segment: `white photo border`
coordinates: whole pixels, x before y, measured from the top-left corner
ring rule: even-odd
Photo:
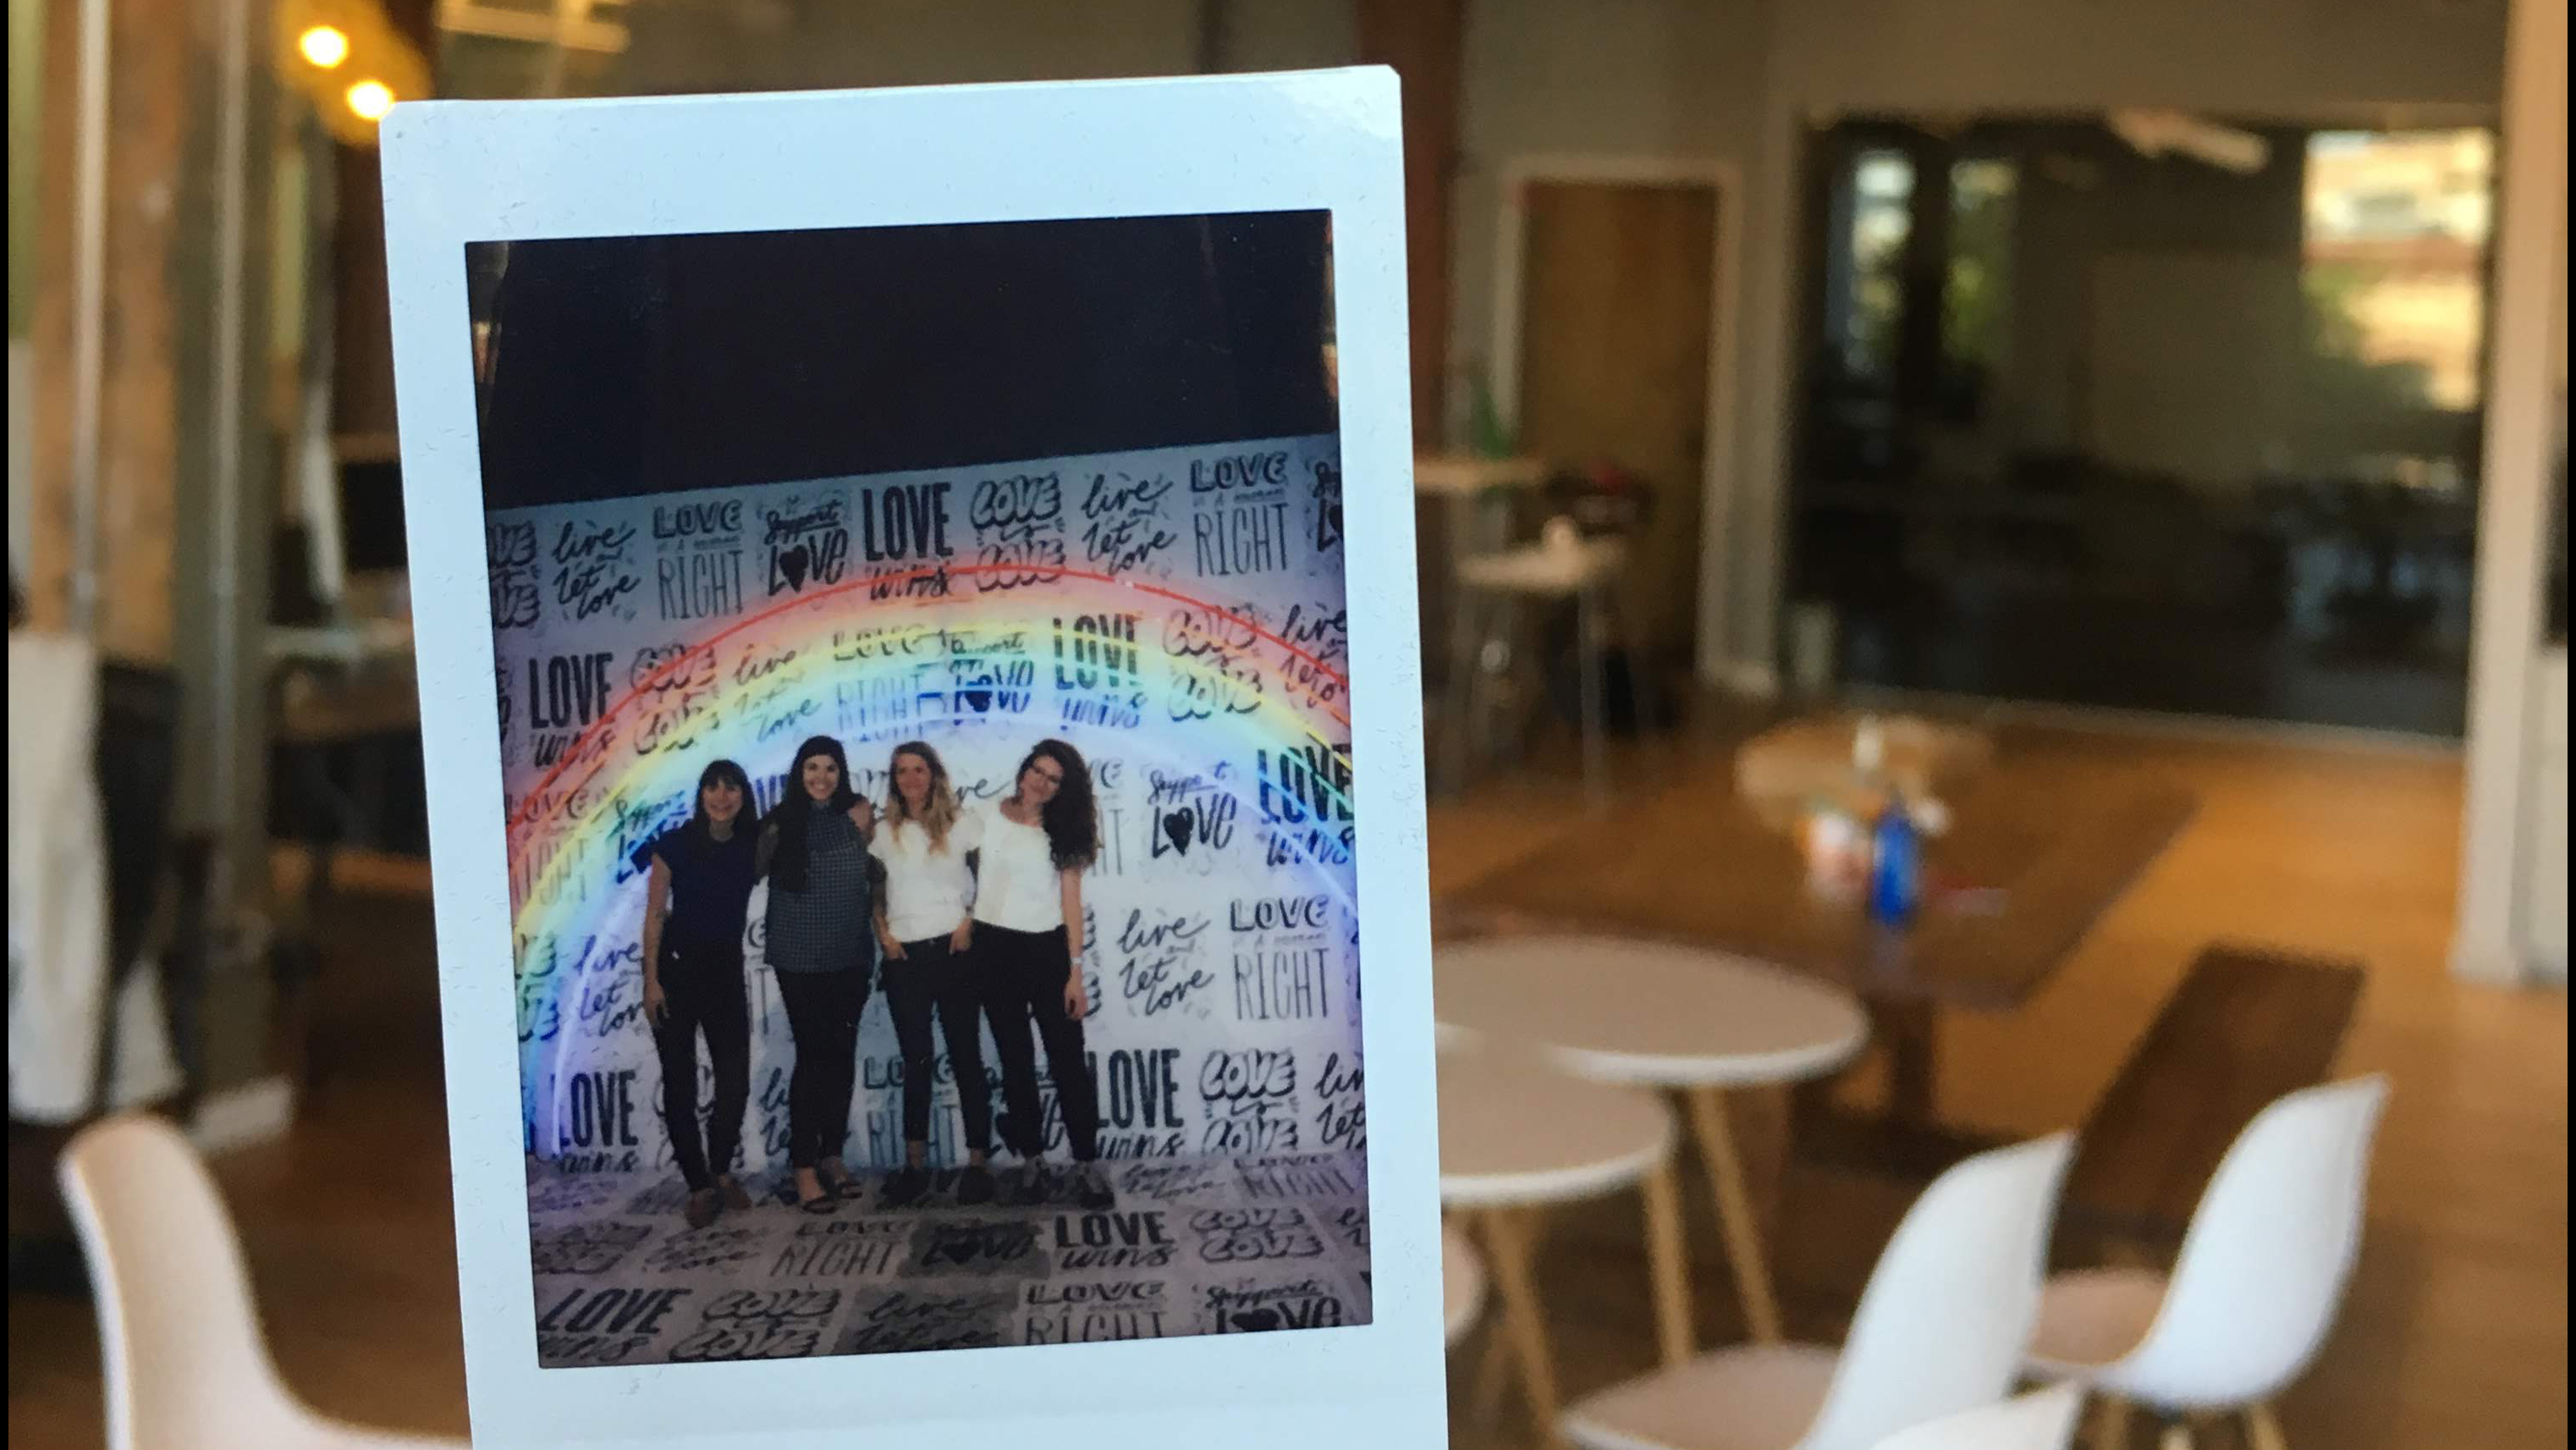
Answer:
[[[1385,67],[1268,75],[631,100],[402,104],[381,122],[393,339],[430,825],[464,1342],[474,1443],[486,1447],[604,1444],[706,1447],[940,1443],[939,1436],[1039,1436],[1065,1450],[1133,1450],[1162,1445],[1418,1447],[1446,1441],[1432,1025],[1400,141],[1396,77]],[[1365,867],[1360,923],[1374,1311],[1369,1324],[1287,1333],[705,1365],[540,1369],[537,1354],[513,988],[508,890],[465,249],[469,242],[1303,210],[1331,212],[1356,785]]]

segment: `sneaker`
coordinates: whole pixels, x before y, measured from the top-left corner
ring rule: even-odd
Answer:
[[[728,1175],[717,1178],[716,1188],[725,1211],[746,1212],[753,1207],[753,1200],[736,1179]]]
[[[711,1187],[690,1192],[685,1209],[685,1219],[691,1229],[702,1229],[713,1223],[718,1215],[720,1207],[719,1194]]]
[[[1075,1170],[1076,1200],[1084,1210],[1099,1211],[1110,1209],[1115,1202],[1114,1195],[1105,1176],[1095,1164],[1084,1163]]]
[[[880,1197],[880,1205],[891,1207],[907,1206],[921,1199],[927,1193],[930,1186],[928,1174],[918,1166],[907,1166],[893,1175],[888,1181]]]
[[[988,1203],[994,1198],[996,1189],[993,1175],[984,1165],[970,1165],[961,1172],[956,1189],[957,1202],[964,1206],[974,1206]]]
[[[1042,1164],[1032,1163],[1022,1168],[1020,1181],[1012,1196],[1014,1203],[1025,1206],[1039,1204],[1047,1199],[1049,1188],[1047,1171]]]

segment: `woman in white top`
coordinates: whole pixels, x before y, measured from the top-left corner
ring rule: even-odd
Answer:
[[[1048,1196],[1041,1158],[1043,1117],[1030,1032],[1032,1020],[1044,1045],[1071,1154],[1077,1200],[1089,1209],[1109,1208],[1113,1197],[1097,1166],[1098,1108],[1081,1026],[1088,998],[1079,965],[1084,947],[1083,873],[1098,855],[1099,827],[1091,775],[1081,755],[1070,744],[1051,739],[1039,742],[1019,766],[1012,794],[996,804],[985,818],[971,933],[1002,1076],[1004,1141],[1029,1167],[1015,1198],[1029,1204]]]
[[[967,903],[974,893],[973,860],[983,834],[982,816],[962,814],[943,761],[930,745],[915,741],[895,746],[888,771],[893,785],[882,823],[869,848],[885,867],[885,886],[877,901],[875,928],[882,954],[882,977],[903,1060],[903,1113],[907,1162],[883,1193],[888,1204],[906,1204],[920,1199],[930,1187],[925,1163],[935,1066],[932,1024],[934,1010],[947,1043],[964,1122],[967,1165],[957,1189],[960,1204],[981,1204],[993,1197],[993,1183],[986,1165],[991,1107],[980,1047],[981,982],[965,955],[972,933]]]

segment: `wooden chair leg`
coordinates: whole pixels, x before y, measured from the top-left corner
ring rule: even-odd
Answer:
[[[2090,1436],[2091,1450],[2128,1450],[2130,1442],[2130,1408],[2126,1401],[2114,1395],[2097,1392]]]
[[[2271,1405],[2267,1403],[2259,1403],[2247,1408],[2244,1413],[2244,1420],[2252,1450],[2287,1450],[2288,1443]]]
[[[1558,1394],[1545,1333],[1545,1318],[1535,1285],[1530,1250],[1529,1211],[1496,1211],[1487,1216],[1486,1226],[1493,1281],[1503,1304],[1503,1323],[1518,1353],[1523,1391],[1544,1443],[1554,1444],[1557,1436]]]
[[[2195,1440],[2187,1421],[2177,1419],[2168,1422],[2159,1441],[2159,1450],[2194,1450]]]
[[[1654,1169],[1642,1183],[1653,1294],[1656,1307],[1658,1342],[1664,1367],[1677,1368],[1687,1363],[1694,1350],[1688,1259],[1670,1160]]]
[[[1484,1346],[1475,1383],[1474,1415],[1480,1423],[1490,1424],[1498,1417],[1504,1396],[1510,1385],[1509,1360],[1510,1336],[1499,1323],[1489,1323],[1484,1330]]]
[[[1751,1338],[1757,1343],[1777,1343],[1782,1337],[1779,1313],[1727,1112],[1723,1091],[1713,1087],[1699,1087],[1687,1092],[1690,1121],[1711,1177],[1725,1241]]]

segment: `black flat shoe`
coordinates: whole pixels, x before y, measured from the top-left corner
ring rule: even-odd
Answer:
[[[993,1175],[984,1166],[968,1166],[961,1174],[957,1184],[956,1199],[961,1206],[975,1206],[988,1203],[996,1196]]]
[[[1097,1167],[1086,1164],[1075,1171],[1076,1200],[1084,1210],[1101,1211],[1111,1208],[1116,1200],[1105,1176]]]
[[[798,1206],[806,1213],[820,1215],[830,1214],[837,1211],[840,1201],[838,1197],[829,1192],[812,1199],[797,1199]]]
[[[926,1195],[930,1186],[929,1176],[923,1169],[916,1167],[905,1167],[889,1179],[879,1200],[881,1205],[892,1207],[910,1206]]]
[[[1024,1169],[1021,1180],[1012,1193],[1012,1201],[1020,1206],[1037,1205],[1047,1200],[1049,1187],[1046,1170],[1041,1166],[1032,1164]]]

